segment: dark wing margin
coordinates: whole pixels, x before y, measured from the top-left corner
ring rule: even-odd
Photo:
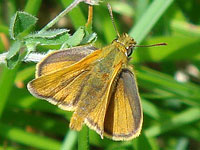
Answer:
[[[136,81],[135,76],[131,71],[127,69],[123,69],[121,72],[114,88],[106,114],[104,124],[104,134],[110,138],[114,140],[130,140],[138,136],[139,136],[141,130],[143,118],[142,109],[139,95]]]
[[[70,66],[71,65],[79,61],[96,50],[98,49],[90,45],[87,46],[81,46],[65,49],[67,50],[63,50],[55,51],[47,55],[41,62],[37,64],[36,69],[36,78],[40,76],[48,74],[52,72],[54,72],[64,67]]]

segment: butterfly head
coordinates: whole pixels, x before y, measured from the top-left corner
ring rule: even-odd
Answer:
[[[126,33],[122,34],[121,36],[119,36],[117,40],[114,40],[126,49],[126,53],[128,57],[129,56],[132,54],[134,46],[136,45],[136,43],[132,37],[131,37]]]

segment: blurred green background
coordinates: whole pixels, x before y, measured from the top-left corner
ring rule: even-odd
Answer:
[[[27,90],[26,83],[34,78],[35,63],[22,63],[12,70],[7,69],[4,64],[0,64],[0,150],[25,150],[29,149],[36,150],[76,150],[78,147],[78,139],[90,149],[99,150],[200,150],[200,47],[200,0],[117,0],[113,1],[109,1],[113,9],[114,17],[118,29],[120,33],[129,33],[140,45],[152,44],[165,42],[169,45],[149,48],[137,48],[133,54],[131,62],[134,66],[138,82],[139,89],[142,101],[144,114],[144,120],[142,132],[140,136],[132,141],[124,142],[115,142],[105,138],[103,140],[93,131],[89,130],[89,142],[82,140],[82,142],[78,132],[72,131],[68,128],[71,113],[61,110],[45,101],[34,98]],[[0,3],[0,53],[5,52],[9,48],[13,41],[10,40],[8,31],[10,19],[17,10],[25,11],[38,17],[39,20],[35,30],[39,30],[63,10],[67,6],[73,1],[71,0],[2,0]],[[96,47],[102,47],[112,42],[116,35],[105,2],[101,2],[98,6],[94,6],[93,31],[97,33],[98,39],[95,43]],[[74,33],[79,27],[85,25],[87,17],[88,4],[82,3],[74,9],[55,26],[57,28],[65,28],[70,29],[70,33]],[[55,47],[44,46],[39,48],[47,50]],[[79,142],[79,149],[85,149],[80,147]]]

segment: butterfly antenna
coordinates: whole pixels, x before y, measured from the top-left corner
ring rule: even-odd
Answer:
[[[161,46],[167,45],[167,43],[156,43],[158,44],[146,45],[134,45],[134,47],[148,47]]]
[[[118,37],[120,37],[120,35],[116,27],[116,24],[115,24],[113,15],[111,6],[108,2],[107,5],[110,15],[112,22],[113,25]]]

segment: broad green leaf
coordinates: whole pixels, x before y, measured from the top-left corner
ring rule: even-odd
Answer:
[[[17,11],[11,20],[10,27],[10,35],[12,39],[15,39],[19,37],[20,35],[21,34],[28,30],[36,24],[37,20],[37,18],[33,16],[32,15],[25,12],[23,12]]]

